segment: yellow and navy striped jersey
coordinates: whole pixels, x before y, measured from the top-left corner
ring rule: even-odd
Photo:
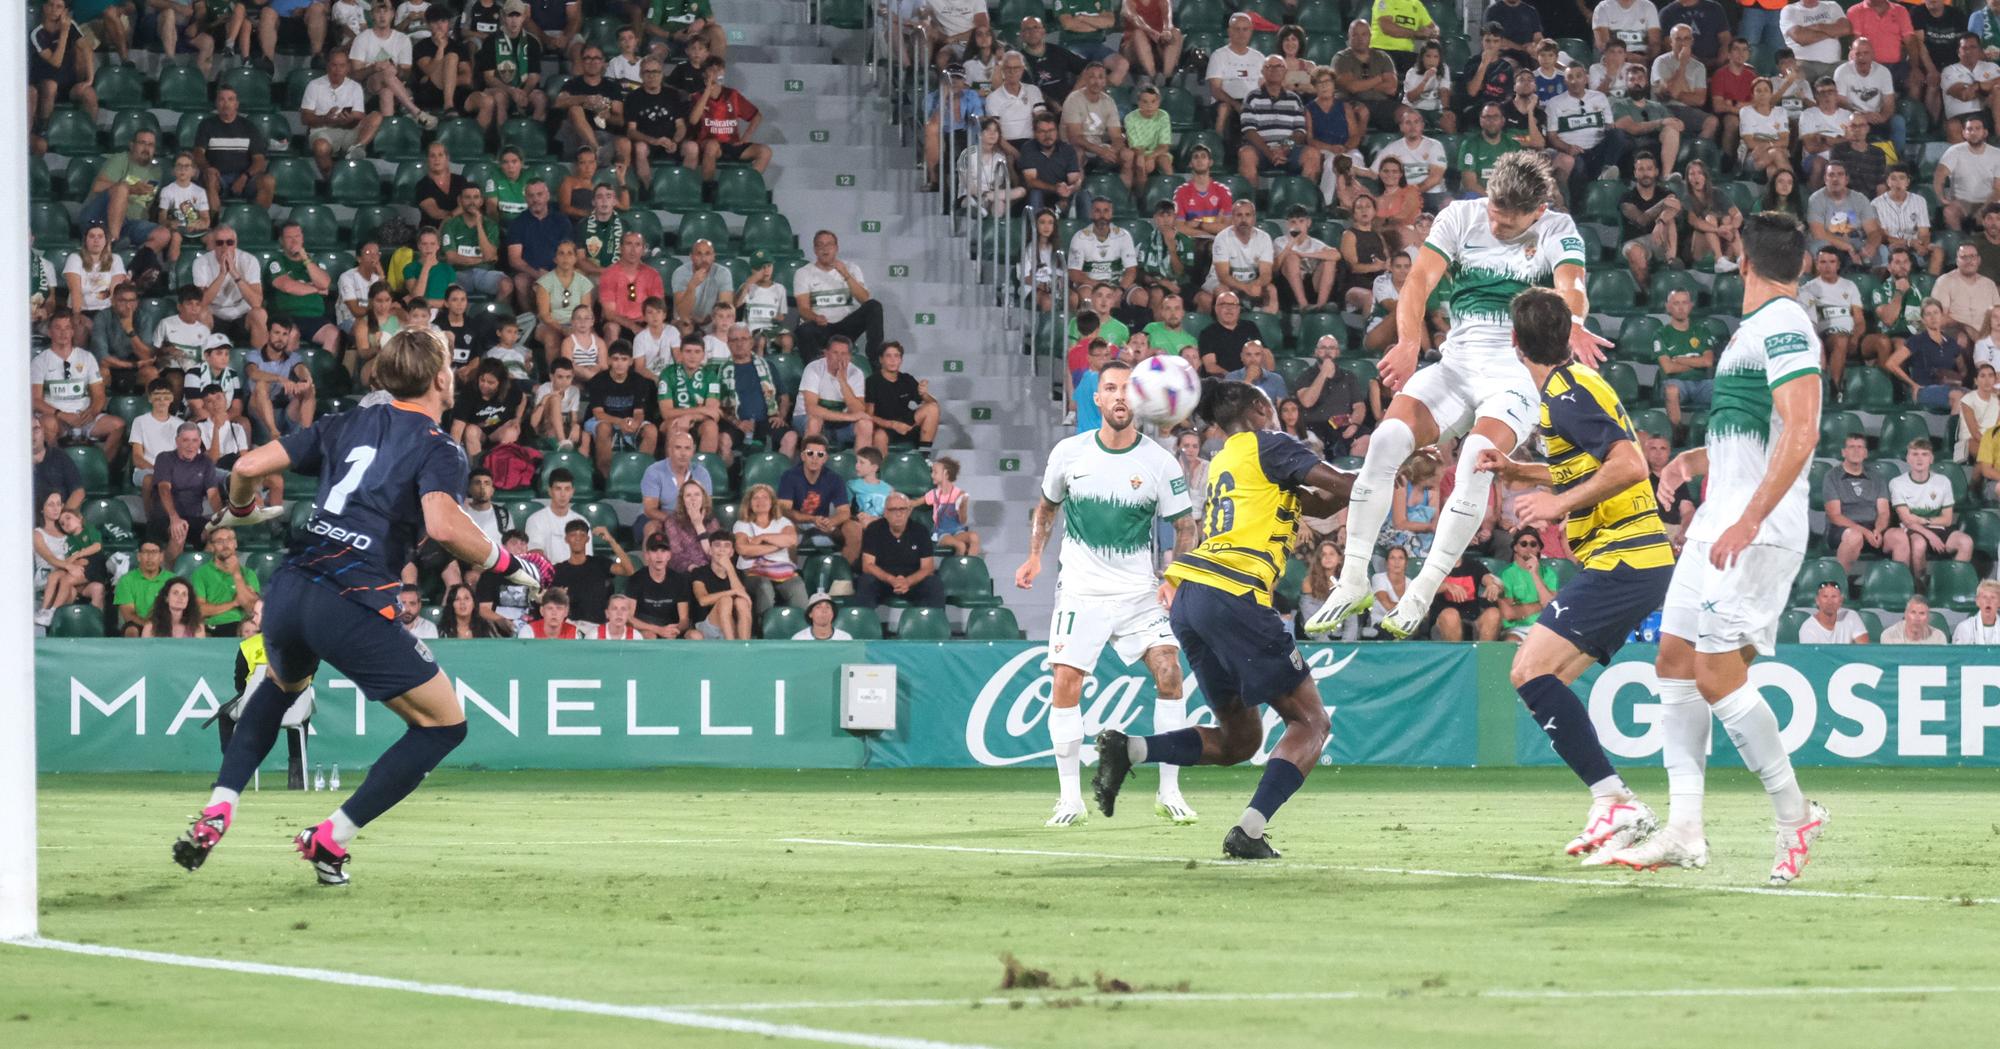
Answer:
[[[1166,573],[1168,580],[1203,583],[1232,594],[1247,595],[1269,606],[1301,520],[1298,490],[1320,458],[1294,437],[1274,431],[1246,431],[1230,436],[1210,463],[1203,525],[1207,540],[1175,560]]]
[[[1619,442],[1636,442],[1636,435],[1625,410],[1609,383],[1593,370],[1576,364],[1555,368],[1543,386],[1539,426],[1554,488],[1559,494],[1589,480]],[[1573,559],[1585,570],[1608,570],[1621,564],[1640,569],[1673,565],[1673,554],[1649,479],[1644,478],[1592,507],[1572,511],[1564,524]]]

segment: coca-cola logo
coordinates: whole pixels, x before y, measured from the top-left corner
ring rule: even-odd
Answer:
[[[1021,650],[991,674],[979,691],[966,718],[965,743],[968,754],[981,766],[1006,767],[1053,758],[1045,722],[1053,700],[1054,682],[1048,661],[1049,646],[1037,645]],[[1118,662],[1107,652],[1096,675],[1085,680],[1080,701],[1086,733],[1092,735],[1106,728],[1129,733],[1150,730],[1154,683],[1144,669],[1124,668],[1112,674]],[[1347,646],[1317,646],[1304,660],[1317,683],[1341,673],[1357,656],[1359,651]],[[1197,677],[1190,672],[1183,681],[1190,725],[1214,725],[1216,720],[1201,696]],[[1276,741],[1282,718],[1266,707],[1262,712],[1266,737],[1252,763],[1263,764]],[[1083,755],[1086,764],[1094,762],[1094,751],[1086,745]]]

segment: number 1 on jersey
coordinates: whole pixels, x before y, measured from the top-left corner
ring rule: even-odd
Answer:
[[[345,461],[349,468],[342,478],[327,494],[322,506],[324,512],[337,515],[343,512],[349,496],[358,488],[376,456],[378,450],[372,446],[357,446],[350,451]]]

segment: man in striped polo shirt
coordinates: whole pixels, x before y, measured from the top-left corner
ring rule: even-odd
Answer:
[[[1262,173],[1281,171],[1293,175],[1301,173],[1300,152],[1306,140],[1306,114],[1304,104],[1296,94],[1283,88],[1286,66],[1283,56],[1271,55],[1261,66],[1261,85],[1245,97],[1239,121],[1242,137],[1238,158],[1240,174],[1254,186]]]

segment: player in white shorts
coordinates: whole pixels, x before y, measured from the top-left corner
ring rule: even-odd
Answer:
[[[1656,668],[1670,797],[1669,821],[1653,835],[1608,857],[1609,862],[1647,871],[1664,866],[1703,867],[1709,856],[1702,823],[1705,764],[1713,718],[1721,721],[1747,766],[1760,776],[1777,815],[1777,841],[1769,883],[1784,886],[1798,877],[1827,821],[1827,810],[1801,793],[1775,716],[1747,675],[1757,654],[1770,655],[1809,536],[1807,468],[1819,435],[1821,349],[1811,314],[1797,299],[1797,280],[1805,260],[1806,231],[1795,217],[1768,212],[1751,216],[1743,230],[1744,319],[1718,360],[1706,447],[1681,453],[1660,473],[1660,492],[1670,494],[1694,476],[1707,476],[1707,499],[1694,515],[1665,600]]]
[[[1513,347],[1510,303],[1526,287],[1551,281],[1574,315],[1569,341],[1575,360],[1589,366],[1601,361],[1607,343],[1581,326],[1587,312],[1584,241],[1569,215],[1547,210],[1556,186],[1546,160],[1526,151],[1505,155],[1495,167],[1486,198],[1452,202],[1439,213],[1397,301],[1398,340],[1378,365],[1383,383],[1398,392],[1373,436],[1353,489],[1341,578],[1326,603],[1305,627],[1308,636],[1324,636],[1373,604],[1369,575],[1381,529],[1391,510],[1397,474],[1414,449],[1463,434],[1452,495],[1442,508],[1425,564],[1382,627],[1395,637],[1412,637],[1426,620],[1437,589],[1460,558],[1486,512],[1494,475],[1477,470],[1482,451],[1509,453],[1536,428],[1541,394]],[[1438,364],[1415,371],[1427,300],[1441,279],[1452,281],[1448,307],[1452,320]]]
[[[1091,675],[1107,643],[1127,665],[1143,661],[1155,681],[1154,733],[1181,729],[1187,721],[1179,647],[1171,628],[1154,557],[1155,518],[1165,518],[1175,524],[1175,556],[1192,548],[1198,536],[1187,483],[1175,456],[1141,436],[1126,398],[1130,366],[1116,361],[1103,366],[1094,400],[1103,420],[1099,430],[1066,438],[1050,451],[1027,558],[1014,575],[1017,588],[1032,588],[1059,508],[1067,525],[1061,552],[1057,602],[1050,630],[1050,656],[1055,681],[1048,723],[1058,768],[1060,797],[1047,827],[1068,827],[1083,820],[1086,812],[1080,788],[1081,744],[1086,733],[1080,703],[1083,683]],[[1162,765],[1155,808],[1176,824],[1193,824],[1197,817],[1179,793],[1176,768]]]

